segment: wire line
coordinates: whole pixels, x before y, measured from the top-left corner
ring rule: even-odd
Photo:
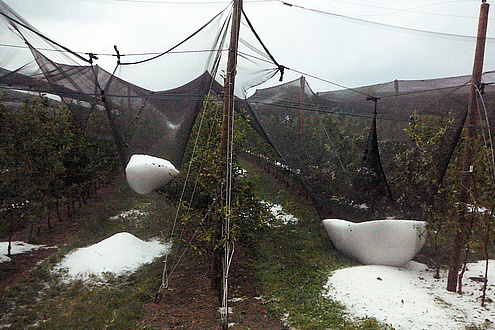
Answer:
[[[281,0],[279,0],[282,4],[289,7],[293,7],[308,11],[331,16],[360,23],[363,23],[405,32],[412,32],[417,33],[424,34],[436,37],[443,37],[453,39],[466,39],[470,41],[476,40],[477,36],[472,36],[456,34],[440,32],[411,28],[373,21],[358,18],[316,9],[304,7],[304,6],[297,5]],[[495,38],[486,38],[486,41],[495,41]]]

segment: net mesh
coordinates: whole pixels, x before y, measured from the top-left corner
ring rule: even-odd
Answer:
[[[400,80],[356,88],[314,93],[304,77],[274,87],[259,89],[248,98],[248,90],[287,70],[273,58],[245,14],[243,13],[236,80],[236,109],[248,115],[252,126],[274,149],[283,164],[298,176],[310,194],[321,217],[337,217],[359,221],[389,215],[420,216],[419,205],[431,202],[440,184],[459,139],[465,119],[471,76],[424,80]],[[163,50],[154,54],[124,54],[115,46],[115,67],[107,70],[98,65],[98,54],[74,52],[40,32],[0,0],[0,88],[18,91],[44,93],[55,96],[72,112],[77,123],[86,134],[116,141],[124,166],[133,154],[141,153],[169,160],[179,169],[192,127],[207,95],[222,97],[231,17],[231,6],[224,9],[185,39],[174,44],[163,46]],[[493,119],[494,86],[488,84],[477,87],[483,91],[489,119]],[[153,75],[152,83],[142,88],[130,81],[141,81],[142,75]],[[494,82],[495,71],[483,74],[483,82]],[[259,145],[250,145],[252,155],[263,152]],[[410,135],[411,131],[420,127],[422,131],[421,138]]]
[[[232,12],[230,7],[224,9],[185,39],[156,54],[121,54],[115,45],[116,67],[111,71],[105,70],[96,64],[99,55],[90,53],[76,53],[54,41],[36,29],[4,3],[0,1],[0,43],[2,47],[2,57],[0,63],[0,85],[4,88],[55,95],[71,110],[77,123],[87,134],[102,138],[112,139],[116,142],[124,166],[133,154],[141,153],[169,160],[179,169],[192,126],[207,94],[222,95],[223,72],[217,68],[225,66]],[[257,36],[249,26],[244,23],[238,61],[236,96],[244,98],[248,88],[258,85],[276,74],[279,68],[266,53]],[[156,77],[150,85],[153,89],[144,88],[129,82],[151,72]]]
[[[471,77],[464,76],[441,79],[410,81],[393,81],[388,83],[314,94],[304,77],[279,86],[258,90],[248,100],[251,105],[252,116],[262,128],[268,140],[276,149],[281,158],[306,184],[322,218],[338,217],[359,221],[380,217],[393,216],[422,217],[420,205],[431,204],[438,188],[442,181],[453,153],[456,148],[466,116]],[[492,104],[494,91],[491,85],[484,85],[484,104]],[[422,141],[416,140],[410,133],[415,125],[422,125]],[[494,72],[488,72],[483,75],[484,82],[493,82]],[[376,100],[377,113],[375,114],[374,100]],[[493,111],[487,110],[493,117]]]

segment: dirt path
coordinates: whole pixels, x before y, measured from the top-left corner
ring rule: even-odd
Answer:
[[[146,324],[151,323],[157,329],[221,329],[220,314],[218,310],[219,301],[215,293],[210,288],[208,275],[208,266],[205,260],[188,251],[177,268],[171,281],[171,289],[165,292],[161,301],[157,304],[151,301],[148,305],[148,314],[145,319]],[[37,244],[45,245],[50,248],[36,250],[31,252],[12,256],[10,262],[0,263],[0,287],[7,290],[14,283],[25,276],[40,262],[55,253],[75,236],[80,224],[93,213],[98,212],[105,198],[115,190],[121,183],[122,178],[118,178],[115,182],[100,189],[95,197],[76,211],[73,216],[62,221],[54,220],[52,229],[48,230],[46,224],[40,224],[40,230],[34,238]],[[260,294],[248,261],[240,252],[235,252],[230,279],[229,306],[232,312],[229,316],[230,329],[288,329],[281,320],[271,313]],[[29,229],[14,234],[13,240],[27,241],[29,237]]]
[[[158,304],[150,303],[147,318],[157,329],[221,329],[221,319],[219,311],[220,302],[215,293],[210,287],[210,282],[207,276],[208,266],[204,260],[189,254],[177,269],[175,274],[171,280],[171,289],[166,291]],[[237,253],[234,259],[230,276],[229,307],[230,314],[228,319],[229,329],[269,329],[273,330],[288,329],[281,320],[273,315],[265,304],[257,289],[257,286],[253,279],[253,274],[241,253]]]
[[[96,195],[80,208],[76,208],[75,214],[68,218],[62,215],[62,221],[56,220],[52,220],[52,227],[50,230],[45,222],[35,225],[36,230],[35,234],[31,235],[35,244],[43,245],[47,247],[26,253],[13,255],[10,257],[12,261],[0,263],[0,287],[7,289],[18,279],[22,277],[34,267],[39,262],[59,251],[60,247],[67,243],[74,236],[78,229],[78,225],[91,214],[98,211],[106,196],[112,192],[121,182],[124,178],[119,177],[112,183],[102,187],[97,191]],[[13,241],[22,241],[27,242],[30,236],[30,227],[13,234]],[[1,241],[6,241],[9,239],[4,237]]]

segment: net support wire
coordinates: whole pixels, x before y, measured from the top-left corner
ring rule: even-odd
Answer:
[[[184,200],[185,190],[189,181],[192,169],[193,159],[195,159],[199,141],[199,137],[204,123],[206,112],[211,100],[208,98],[203,102],[202,113],[198,128],[198,134],[195,139],[191,157],[186,174],[173,223],[169,238],[172,238],[175,232],[182,204]],[[182,230],[178,242],[177,251],[172,262],[172,268],[168,270],[168,258],[169,254],[166,253],[162,275],[162,282],[157,293],[155,301],[157,303],[160,301],[164,290],[169,288],[170,284],[170,278],[182,259],[189,246],[200,228],[198,227],[184,249],[180,257],[176,258],[180,248],[180,241],[182,238]],[[155,57],[145,60],[148,61],[163,55],[171,51],[198,33],[214,20],[218,16],[226,10],[224,9],[206,24],[188,38],[169,50]],[[220,49],[215,50],[216,55],[212,65],[212,77],[215,77],[218,69],[222,52],[221,53],[221,46]],[[198,173],[190,199],[191,202],[195,194],[195,193],[200,174]],[[213,124],[208,135],[207,148],[211,143],[211,139],[213,132]],[[211,91],[215,80],[212,78],[208,87],[208,95]],[[222,38],[222,45],[225,38],[225,32]],[[143,62],[130,63],[124,63],[127,64],[137,64]],[[218,108],[215,113],[215,118],[218,114]],[[216,197],[212,203],[216,204]],[[209,213],[211,208],[210,207],[205,218]],[[200,170],[201,171],[202,167],[201,165]],[[201,160],[202,165],[203,160]]]
[[[181,256],[177,260],[177,254],[179,253],[180,245],[180,241],[182,237],[182,232],[179,238],[178,245],[172,263],[172,268],[168,270],[168,260],[169,254],[167,253],[165,257],[164,266],[162,274],[162,282],[157,294],[157,298],[154,302],[158,303],[161,299],[164,290],[169,288],[170,282],[170,278],[182,259],[188,247],[200,228],[198,227],[186,246]],[[183,201],[184,201],[185,191],[190,179],[192,169],[193,159],[195,158],[198,147],[200,133],[198,133],[195,140],[190,162],[189,162],[185,180],[182,188],[171,231],[168,237],[172,238],[175,232]],[[202,114],[199,125],[198,132],[202,130],[206,111],[210,101],[204,102],[204,103]],[[215,198],[204,218],[206,218],[211,210],[211,208],[216,203],[217,199]],[[195,193],[198,177],[189,200],[193,199]],[[207,144],[209,145],[211,140],[212,130],[210,130]],[[210,85],[210,89],[213,81]]]
[[[483,98],[485,86],[494,84],[493,82],[491,83],[482,83],[478,85],[474,85],[475,88],[478,95],[478,101],[480,104],[478,104],[478,115],[481,124],[482,122],[482,112],[479,105],[481,104],[487,127],[487,135],[486,137],[485,132],[482,128],[482,133],[484,144],[488,154],[488,158],[490,161],[492,169],[492,174],[495,181],[495,154],[492,135],[491,130],[487,109]]]
[[[234,246],[234,242],[231,238],[230,233],[230,225],[232,209],[231,210],[232,202],[233,172],[234,142],[234,124],[235,120],[234,109],[234,101],[229,103],[233,107],[228,111],[233,115],[229,118],[227,152],[226,191],[225,193],[226,197],[226,215],[224,227],[225,244],[224,248],[222,288],[222,306],[220,311],[223,323],[224,325],[228,319],[228,283],[229,273],[235,249]]]
[[[184,200],[185,190],[189,182],[192,169],[193,159],[195,159],[198,147],[200,133],[202,129],[206,115],[206,111],[211,101],[208,97],[203,103],[202,113],[198,128],[198,134],[195,139],[190,161],[188,167],[178,204],[171,232],[170,233],[170,239],[174,235],[182,204]],[[181,246],[177,246],[177,251],[172,262],[172,268],[168,270],[168,258],[169,254],[166,253],[162,275],[162,282],[156,296],[155,302],[158,303],[161,299],[164,290],[169,288],[170,284],[170,278],[182,259],[189,246],[200,228],[198,227],[184,249],[180,257],[177,260],[177,255]],[[219,50],[217,53],[217,58],[214,60],[212,73],[214,78],[218,69],[221,53]],[[189,200],[192,201],[193,197],[194,197],[199,177],[201,173],[199,173],[194,185],[193,191]],[[210,144],[213,132],[213,125],[211,126],[207,141],[207,149]],[[208,91],[211,92],[215,80],[212,78],[208,87]],[[207,216],[216,202],[217,198],[215,198],[205,217]],[[216,109],[214,117],[218,116],[218,109]],[[178,242],[179,244],[182,237],[182,231]],[[200,172],[202,168],[200,165]],[[203,160],[201,160],[202,165]]]

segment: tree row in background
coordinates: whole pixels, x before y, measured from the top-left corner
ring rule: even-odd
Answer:
[[[75,206],[84,204],[96,191],[99,186],[110,181],[115,175],[118,168],[118,160],[112,141],[97,140],[86,137],[76,126],[71,115],[65,108],[51,105],[52,101],[45,97],[28,98],[20,108],[8,108],[2,104],[0,110],[0,236],[5,237],[7,233],[30,226],[30,239],[33,231],[42,221],[46,221],[49,229],[52,225],[51,218],[56,216],[61,221],[64,214],[69,216],[74,212]]]
[[[464,151],[464,136],[461,132],[461,116],[453,111],[449,114],[440,116],[432,109],[430,115],[420,114],[412,110],[404,111],[413,114],[408,120],[378,120],[378,146],[384,171],[391,189],[393,201],[384,199],[379,206],[391,216],[401,219],[427,220],[430,233],[429,246],[424,249],[428,261],[443,266],[449,264],[454,233],[459,229],[459,210],[466,206],[471,227],[468,244],[465,248],[465,260],[470,261],[474,257],[487,257],[489,253],[495,253],[493,242],[494,236],[495,189],[494,158],[489,125],[484,117],[481,121],[477,136],[472,175],[473,179],[468,205],[461,205],[459,193],[461,188],[462,162]],[[358,221],[365,219],[381,219],[383,215],[371,212],[357,213],[370,218],[353,219],[352,215],[355,210],[342,208],[343,212],[338,209],[341,205],[352,205],[348,195],[356,186],[354,178],[361,165],[372,119],[343,114],[344,110],[335,109],[335,114],[326,114],[259,104],[259,111],[269,135],[281,152],[286,163],[280,167],[280,173],[296,173],[311,190],[310,194],[318,197],[314,206],[328,205],[333,216]],[[275,167],[282,161],[254,139],[250,139],[247,149]],[[398,139],[388,133],[392,125],[395,133],[402,130],[403,134]],[[487,104],[489,114],[494,104]]]

